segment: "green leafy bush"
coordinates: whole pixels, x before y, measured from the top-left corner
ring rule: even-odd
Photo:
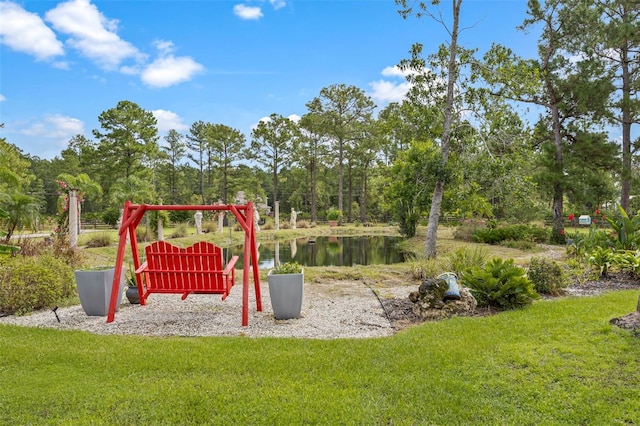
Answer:
[[[561,294],[563,289],[569,284],[568,278],[562,267],[556,262],[549,259],[537,257],[532,257],[527,274],[528,277],[533,284],[537,293],[548,294],[556,296]]]
[[[53,307],[60,301],[69,297],[74,293],[74,285],[73,268],[62,259],[56,257],[48,253],[35,257],[28,257],[18,256],[4,260],[0,264],[0,311],[5,314],[25,314],[38,309]]]
[[[640,248],[640,213],[630,218],[622,207],[618,206],[619,213],[617,217],[611,218],[612,217],[603,216],[606,221],[611,225],[615,232],[617,237],[616,243],[617,247],[626,250]]]
[[[505,260],[495,258],[486,264],[484,268],[476,267],[471,268],[464,272],[461,280],[462,284],[469,288],[476,299],[479,307],[494,307],[505,310],[519,308],[529,305],[539,296],[534,289],[532,282],[525,275],[525,270],[515,265],[513,259]]]
[[[106,224],[112,227],[116,227],[119,219],[120,217],[120,213],[119,209],[112,207],[111,207],[104,210],[101,216],[102,221]]]
[[[589,253],[588,260],[589,264],[590,264],[598,269],[599,275],[601,277],[607,277],[610,269],[613,263],[615,258],[613,249],[608,248],[600,247],[596,247]]]
[[[339,220],[342,216],[342,211],[335,208],[330,208],[327,212],[326,214],[327,220]]]
[[[539,243],[548,242],[550,234],[548,230],[539,226],[519,224],[492,228],[479,228],[472,232],[472,240],[476,242],[496,245],[508,240],[519,241],[529,241]]]
[[[640,249],[634,251],[628,250],[617,252],[614,256],[613,262],[617,268],[621,271],[626,272],[636,277],[640,276]]]

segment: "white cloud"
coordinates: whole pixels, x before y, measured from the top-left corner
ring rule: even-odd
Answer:
[[[1,94],[0,95],[0,102],[6,101],[6,97]]]
[[[18,5],[9,1],[4,1],[0,3],[0,14],[2,17],[2,25],[0,25],[0,43],[4,44],[14,50],[26,53],[34,56],[39,60],[47,60],[57,56],[64,55],[63,44],[56,37],[53,31],[47,27],[40,17],[36,14],[28,12]]]
[[[368,84],[372,87],[372,91],[370,94],[371,98],[382,104],[394,102],[402,102],[411,86],[409,82],[395,82],[383,80],[377,80]]]
[[[52,24],[54,29],[70,36],[67,43],[82,54],[95,62],[100,66],[108,70],[115,69],[120,63],[129,58],[142,61],[145,57],[137,48],[130,43],[121,39],[116,33],[119,21],[107,19],[89,0],[70,0],[59,4],[53,9],[46,13],[45,19]]]
[[[405,76],[414,72],[408,71],[404,71],[400,69],[397,65],[393,66],[390,66],[386,67],[382,70],[381,74],[386,77],[403,77],[401,78],[407,77]]]
[[[146,85],[153,87],[162,88],[171,86],[191,79],[196,74],[203,71],[204,67],[189,57],[176,57],[170,55],[165,57],[160,57],[146,67],[142,73],[141,78]]]
[[[153,43],[154,45],[160,53],[162,55],[167,55],[171,53],[175,50],[174,43],[170,41],[162,40],[155,40]]]
[[[234,14],[240,18],[246,20],[257,20],[264,16],[260,7],[249,6],[242,4],[236,4],[233,9]]]
[[[301,117],[299,115],[295,114],[292,114],[288,116],[289,119],[294,122],[297,123],[300,121]]]
[[[160,109],[152,111],[157,121],[157,126],[159,131],[162,132],[168,131],[174,129],[177,131],[182,131],[186,130],[190,127],[182,122],[182,118],[175,113],[174,112]]]
[[[274,9],[277,10],[285,6],[286,6],[286,2],[283,0],[270,0],[270,2]]]
[[[403,71],[397,66],[388,66],[383,69],[381,73],[386,79],[370,82],[369,85],[372,89],[370,96],[380,104],[385,104],[393,102],[401,102],[405,97],[412,85],[406,80],[406,76],[417,72],[412,70]]]
[[[35,137],[40,137],[58,139],[61,146],[64,146],[70,138],[78,134],[84,134],[84,123],[80,120],[75,118],[56,114],[44,116],[43,120],[38,122],[33,123],[28,127],[19,131],[19,133]]]

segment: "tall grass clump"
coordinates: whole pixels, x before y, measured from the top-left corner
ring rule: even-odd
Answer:
[[[429,278],[434,278],[443,272],[444,269],[440,260],[436,258],[428,258],[417,256],[412,256],[407,259],[405,263],[409,268],[410,275],[413,279],[422,280]]]
[[[445,257],[446,261],[448,265],[446,269],[459,275],[466,270],[473,267],[483,267],[489,257],[489,251],[486,247],[476,246],[472,247],[464,246],[449,252]]]
[[[89,238],[88,242],[86,243],[86,247],[91,248],[103,247],[107,247],[111,245],[113,239],[109,235],[104,233],[98,234],[92,234]]]
[[[188,232],[188,228],[186,223],[177,223],[171,234],[170,238],[182,238],[186,237]]]

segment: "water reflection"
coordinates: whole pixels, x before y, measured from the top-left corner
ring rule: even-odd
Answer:
[[[396,244],[403,240],[399,237],[380,236],[346,237],[325,236],[310,238],[294,239],[288,242],[258,243],[259,269],[268,269],[278,264],[294,261],[304,266],[341,266],[387,264],[399,263],[404,261],[404,256]],[[242,268],[243,247],[236,247],[231,250],[231,255],[239,253],[240,259],[235,268]]]

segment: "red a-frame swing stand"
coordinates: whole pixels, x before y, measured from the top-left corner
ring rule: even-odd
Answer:
[[[243,267],[242,326],[248,326],[249,282],[249,272],[252,267],[257,311],[262,311],[262,307],[259,276],[257,250],[254,219],[254,207],[251,201],[244,205],[160,205],[134,204],[125,201],[122,223],[119,230],[119,241],[116,260],[114,277],[107,319],[107,324],[114,321],[124,257],[127,235],[129,236],[134,266],[135,271],[141,266],[136,235],[136,229],[144,214],[148,210],[172,210],[231,211],[244,231],[245,235]],[[141,299],[141,304],[145,303]]]

